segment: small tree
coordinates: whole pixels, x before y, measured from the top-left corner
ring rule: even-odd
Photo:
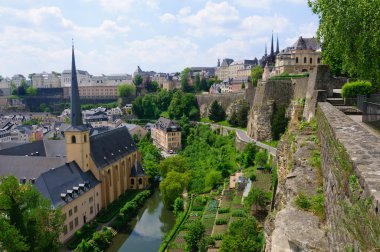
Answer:
[[[176,215],[177,215],[181,212],[183,212],[184,208],[184,202],[182,198],[183,197],[177,197],[175,201],[174,200],[173,210],[175,214]]]
[[[213,101],[213,103],[211,105],[209,113],[209,119],[212,121],[217,122],[222,121],[224,120],[226,115],[223,109],[220,104],[216,101]]]
[[[229,119],[228,120],[229,124],[234,127],[238,126],[238,120],[236,111],[234,110],[231,115]]]
[[[188,231],[185,237],[186,245],[186,251],[195,252],[199,251],[200,250],[205,246],[204,235],[205,232],[205,228],[200,220],[196,220],[196,221],[191,222],[188,227]]]
[[[267,164],[268,156],[267,152],[265,149],[264,151],[260,151],[256,153],[255,158],[255,164],[258,166],[263,167]]]
[[[117,87],[118,96],[121,97],[128,97],[135,96],[136,92],[136,87],[134,85],[128,84],[122,84]]]
[[[263,75],[264,70],[261,66],[257,66],[253,68],[252,67],[251,74],[252,84],[254,87],[258,85],[257,84],[258,80],[262,78],[262,73]]]

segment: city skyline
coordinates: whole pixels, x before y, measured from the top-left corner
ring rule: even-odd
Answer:
[[[10,77],[14,74],[24,74],[55,71],[59,72],[70,68],[69,56],[71,52],[72,37],[74,38],[77,56],[77,68],[85,70],[94,75],[122,73],[132,73],[139,64],[143,70],[151,70],[159,72],[175,72],[191,66],[216,66],[218,58],[248,59],[259,58],[264,54],[265,42],[270,48],[270,41],[273,30],[275,40],[278,34],[280,42],[280,49],[290,45],[300,36],[310,37],[315,35],[318,22],[316,16],[311,13],[306,1],[300,0],[268,0],[252,1],[244,0],[222,1],[206,1],[200,0],[169,3],[162,0],[127,1],[105,0],[56,1],[40,0],[15,1],[2,1],[0,8],[0,19],[3,25],[0,31],[2,38],[0,51],[4,59],[0,65],[0,75]]]

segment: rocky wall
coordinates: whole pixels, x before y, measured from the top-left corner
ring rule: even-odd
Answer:
[[[326,222],[328,229],[329,251],[345,251],[354,244],[354,236],[350,236],[341,221],[344,214],[342,210],[342,203],[355,204],[352,194],[352,182],[356,180],[360,189],[356,191],[359,192],[361,198],[368,198],[372,200],[371,210],[380,218],[379,208],[380,200],[380,137],[373,135],[340,111],[328,103],[318,103],[316,115],[316,119],[318,123],[318,135],[320,140],[323,178],[323,188],[325,196],[325,202]],[[363,215],[368,213],[362,212]]]

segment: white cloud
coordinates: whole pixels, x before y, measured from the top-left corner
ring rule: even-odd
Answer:
[[[176,20],[176,16],[172,14],[168,13],[166,13],[162,15],[159,18],[161,23],[171,23],[175,21]]]
[[[234,0],[234,3],[243,7],[257,9],[263,9],[267,10],[271,8],[270,7],[272,2],[271,0]]]
[[[254,35],[266,33],[268,33],[272,31],[277,32],[284,32],[289,26],[289,22],[287,18],[280,16],[276,15],[270,16],[260,16],[256,15],[254,16],[250,16],[243,19],[241,23],[241,30],[244,34],[249,32]]]
[[[285,41],[286,46],[290,46],[301,36],[307,38],[316,37],[316,33],[318,28],[317,24],[313,22],[309,22],[311,23],[307,23],[300,25],[296,31],[297,36],[289,37],[286,38]]]
[[[207,51],[211,58],[220,58],[231,57],[232,55],[236,57],[235,59],[254,59],[253,53],[253,49],[259,46],[261,46],[265,43],[266,39],[265,37],[256,37],[255,39],[245,40],[240,40],[228,39],[215,45]]]
[[[130,12],[134,7],[138,6],[142,6],[147,7],[151,9],[159,9],[158,5],[157,0],[99,0],[100,5],[106,10],[108,11],[115,12]]]

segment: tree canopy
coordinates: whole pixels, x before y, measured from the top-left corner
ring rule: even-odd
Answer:
[[[192,85],[191,87],[189,83],[190,73],[190,68],[186,68],[182,71],[181,76],[181,87],[182,91],[186,93],[187,92],[192,92],[193,90]]]
[[[369,80],[376,85],[378,92],[380,81],[380,56],[380,46],[380,21],[379,17],[380,5],[380,1],[376,0],[351,0],[341,1],[319,0],[309,0],[308,2],[313,12],[319,16],[320,21],[317,33],[318,38],[322,41],[323,49],[322,54],[323,58],[323,62],[330,65],[334,73],[338,74],[341,72],[350,76],[359,78],[365,80]]]
[[[117,88],[118,96],[121,97],[128,97],[135,96],[136,92],[136,87],[132,84],[127,84],[126,83],[119,85]]]
[[[252,84],[253,86],[257,86],[257,84],[258,80],[262,78],[262,73],[263,75],[264,70],[261,66],[257,66],[251,69],[251,74]]]
[[[226,116],[225,112],[222,107],[217,101],[213,101],[213,103],[211,105],[209,112],[209,119],[212,121],[217,122],[222,121],[224,120]]]
[[[59,247],[59,235],[61,232],[63,224],[63,218],[60,210],[52,210],[50,202],[43,198],[31,184],[19,184],[18,179],[13,176],[0,178],[0,250],[15,251],[58,251]]]

